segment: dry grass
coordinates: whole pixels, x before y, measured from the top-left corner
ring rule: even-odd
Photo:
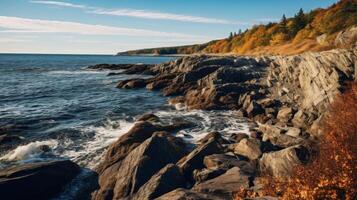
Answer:
[[[265,47],[259,47],[252,50],[246,52],[245,54],[248,55],[293,55],[302,53],[307,52],[316,52],[328,50],[333,49],[333,47],[331,46],[324,46],[319,44],[314,40],[305,40],[297,43],[291,42],[290,42],[280,45],[271,46]]]
[[[332,105],[328,113],[324,118],[321,124],[324,131],[324,136],[319,141],[319,152],[315,159],[307,166],[299,167],[291,179],[287,180],[274,180],[270,178],[265,178],[266,186],[259,195],[268,195],[281,197],[278,199],[289,200],[299,199],[310,200],[341,199],[352,200],[357,199],[357,165],[356,161],[357,151],[357,83],[353,83],[345,93],[337,98]],[[256,193],[243,192],[239,195],[258,196]]]

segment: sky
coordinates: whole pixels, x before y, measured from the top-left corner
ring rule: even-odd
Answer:
[[[183,45],[204,43],[214,39],[226,38],[230,32],[236,32],[240,29],[244,30],[255,24],[262,24],[272,21],[279,21],[284,13],[288,17],[292,16],[301,8],[307,11],[317,8],[326,8],[337,0],[222,0],[110,0],[67,0],[63,1],[33,0],[0,0],[0,53],[35,53],[88,54],[114,54],[122,51],[147,48]]]

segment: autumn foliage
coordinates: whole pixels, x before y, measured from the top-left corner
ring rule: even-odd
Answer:
[[[320,51],[335,48],[334,41],[338,33],[349,28],[357,25],[357,0],[341,0],[326,9],[318,9],[305,13],[301,8],[294,17],[288,18],[284,15],[279,22],[257,25],[245,31],[231,32],[228,38],[214,41],[199,45],[192,45],[177,47],[169,47],[128,51],[123,54],[191,54],[198,53],[255,55],[264,54],[281,54],[285,55],[294,54],[310,51]],[[318,36],[323,36],[324,40],[322,43],[317,41]]]
[[[299,11],[294,17],[287,19],[284,15],[279,23],[270,23],[266,25],[257,25],[250,29],[242,33],[234,34],[231,33],[229,38],[215,42],[207,46],[203,51],[207,53],[226,53],[249,54],[291,54],[305,52],[303,51],[324,50],[334,48],[334,40],[338,32],[353,26],[357,25],[357,0],[342,0],[327,9],[317,9],[305,14],[301,8]],[[325,44],[321,44],[316,41],[316,38],[325,34]]]
[[[348,90],[337,98],[332,104],[329,111],[326,114],[320,124],[323,135],[318,138],[318,153],[308,166],[298,167],[294,175],[289,180],[278,180],[271,178],[263,178],[266,187],[261,191],[259,195],[269,195],[277,197],[284,200],[302,199],[307,200],[317,200],[341,199],[352,200],[357,199],[357,165],[356,161],[357,153],[357,82],[350,86]],[[249,196],[256,196],[259,194],[246,192],[245,194]]]

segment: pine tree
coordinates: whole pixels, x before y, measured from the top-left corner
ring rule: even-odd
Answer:
[[[229,39],[232,39],[233,37],[233,33],[231,32],[230,31]]]
[[[298,13],[297,13],[293,19],[293,24],[291,30],[292,37],[293,36],[295,36],[299,31],[305,27],[307,23],[306,24],[306,19],[305,14],[302,8],[301,8]]]
[[[285,15],[285,13],[282,17],[282,18],[279,24],[279,31],[283,33],[287,33],[288,32],[287,23],[287,19]]]
[[[240,29],[239,28],[238,35],[241,35],[242,34],[242,30]]]

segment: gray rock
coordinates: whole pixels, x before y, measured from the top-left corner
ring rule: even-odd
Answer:
[[[222,152],[223,150],[221,145],[214,138],[210,138],[206,143],[200,145],[190,153],[186,156],[181,159],[177,164],[181,169],[186,177],[190,180],[193,180],[192,176],[192,172],[196,169],[200,169],[204,168],[204,166],[203,161],[205,156]]]
[[[292,108],[288,107],[284,107],[280,109],[277,116],[277,119],[282,122],[289,122],[291,120],[293,113],[293,112]]]
[[[287,132],[285,134],[289,136],[295,137],[299,137],[301,133],[301,130],[299,128],[293,127],[289,127],[288,129],[287,127]]]
[[[166,166],[150,178],[150,180],[145,183],[131,199],[136,200],[149,200],[154,199],[173,190],[177,188],[184,187],[186,182],[178,167],[173,164],[169,164]]]
[[[234,167],[226,172],[226,173],[213,179],[204,182],[196,185],[191,190],[203,193],[205,192],[221,198],[222,199],[231,199],[233,198],[235,193],[241,188],[245,189],[249,188],[249,181],[248,176],[242,175],[239,168],[238,167]]]
[[[301,144],[305,141],[304,140],[303,138],[287,135],[286,133],[288,130],[288,128],[284,128],[277,126],[266,124],[261,124],[259,125],[259,129],[263,134],[262,141],[266,142],[268,141],[274,145],[282,147],[288,147],[296,145]],[[297,129],[293,128],[291,132],[289,133],[294,134],[293,132],[295,131],[295,135],[297,133]]]
[[[268,173],[274,176],[275,177],[289,177],[292,173],[294,169],[295,166],[300,165],[307,162],[309,158],[309,153],[307,149],[303,146],[294,146],[279,151],[268,153],[264,153],[259,162],[260,166],[260,171],[263,173]]]
[[[348,47],[356,43],[357,39],[357,28],[356,26],[340,32],[336,37],[335,42],[334,42],[336,46],[341,47]]]
[[[193,171],[193,177],[194,179],[196,184],[215,178],[223,174],[227,171],[226,169],[218,168],[213,169],[209,169],[203,168],[205,169],[198,169]]]
[[[133,196],[139,189],[143,185],[155,174],[166,165],[170,163],[174,163],[185,154],[185,150],[177,147],[175,143],[171,141],[168,136],[160,134],[155,134],[129,152],[129,147],[131,150],[134,144],[124,147],[135,138],[130,139],[131,135],[127,135],[119,140],[117,145],[123,144],[116,150],[123,151],[122,155],[124,158],[111,165],[105,171],[101,173],[99,181],[100,189],[93,194],[93,199],[122,198]],[[140,140],[146,137],[146,134],[150,134],[150,130],[145,130],[147,131]]]
[[[113,192],[113,198],[116,199],[125,197],[133,195],[143,185],[157,172],[163,167],[167,164],[171,163],[175,163],[183,154],[182,152],[178,152],[176,148],[173,147],[165,137],[159,137],[154,135],[129,153],[127,157],[123,160],[119,170],[116,175],[116,181],[115,186]]]
[[[251,138],[246,138],[242,140],[239,143],[234,146],[234,153],[244,156],[252,160],[258,159],[261,155],[262,153],[260,149],[260,144],[259,140]]]

